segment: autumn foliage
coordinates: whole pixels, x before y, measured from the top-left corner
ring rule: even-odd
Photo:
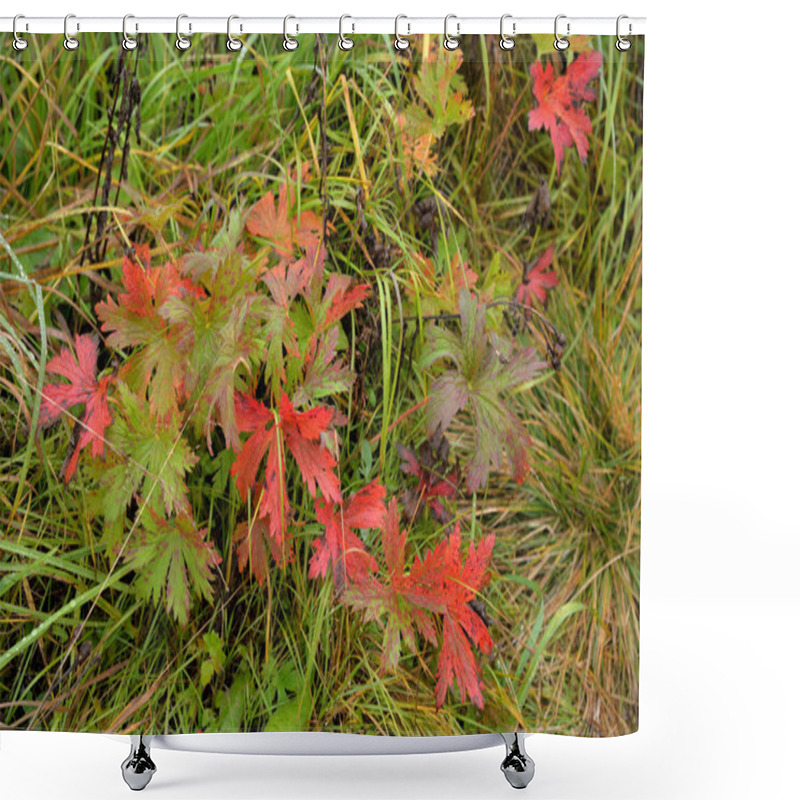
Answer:
[[[482,709],[484,701],[480,659],[494,648],[492,634],[474,605],[490,580],[494,537],[473,524],[469,543],[463,543],[456,501],[465,495],[478,497],[494,473],[525,481],[532,461],[527,421],[518,416],[513,397],[553,365],[536,343],[526,343],[488,300],[503,287],[510,306],[543,306],[558,283],[552,245],[516,281],[497,266],[496,284],[482,282],[456,246],[445,255],[405,257],[405,294],[418,316],[386,322],[377,335],[391,348],[403,329],[402,347],[422,377],[424,397],[407,414],[387,422],[376,437],[356,441],[354,450],[371,459],[372,445],[383,436],[379,477],[358,474],[350,462],[352,425],[378,412],[353,405],[360,329],[379,296],[376,280],[340,266],[327,250],[331,224],[303,202],[304,169],[299,180],[277,182],[207,244],[167,248],[141,242],[124,249],[116,284],[96,305],[98,332],[77,335],[49,360],[39,425],[47,428],[63,417],[74,431],[62,470],[65,483],[80,477],[91,487],[89,512],[104,522],[104,543],[134,568],[136,591],[187,626],[197,601],[214,602],[218,573],[225,551],[192,491],[190,477],[200,468],[236,518],[227,552],[234,555],[241,578],[265,587],[274,571],[298,563],[310,587],[330,579],[335,600],[384,632],[380,668],[392,673],[403,658],[436,658],[435,704],[442,707],[449,691]],[[412,82],[415,101],[397,119],[405,178],[436,174],[436,145],[448,128],[465,124],[474,114],[456,58],[425,60]],[[551,64],[531,68],[536,106],[529,114],[529,127],[550,132],[558,171],[570,145],[585,159],[591,125],[583,104],[595,97],[589,85],[601,64],[592,54],[582,53],[557,76]],[[451,448],[455,427],[469,435]]]
[[[532,131],[544,128],[550,134],[557,170],[560,175],[566,149],[574,145],[582,161],[586,161],[589,146],[588,136],[592,131],[591,121],[584,104],[595,99],[594,89],[589,85],[598,75],[602,62],[602,53],[590,51],[580,53],[567,65],[562,74],[557,75],[551,62],[544,67],[541,62],[534,63],[530,68],[536,105],[528,114],[528,129]]]
[[[111,421],[107,395],[111,376],[97,377],[98,344],[96,338],[88,335],[78,335],[75,341],[75,355],[66,347],[47,363],[47,373],[65,378],[67,382],[46,384],[43,389],[43,402],[39,421],[41,426],[53,423],[60,415],[76,405],[84,405],[76,441],[72,449],[72,453],[64,465],[63,472],[65,481],[69,482],[75,472],[81,451],[90,445],[92,456],[102,456],[105,447],[104,434]]]

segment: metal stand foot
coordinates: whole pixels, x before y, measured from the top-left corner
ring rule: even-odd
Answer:
[[[129,755],[123,762],[121,766],[123,779],[132,790],[139,791],[147,786],[156,770],[156,766],[150,756],[150,742],[153,736],[131,735],[131,750]]]
[[[527,755],[524,745],[524,735],[515,733],[501,734],[506,746],[506,756],[501,765],[501,770],[512,787],[518,789],[524,789],[534,777],[535,767],[533,760]]]

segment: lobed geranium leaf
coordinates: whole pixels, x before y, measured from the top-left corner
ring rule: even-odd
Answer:
[[[390,502],[381,526],[384,569],[365,570],[353,577],[342,598],[346,604],[364,612],[366,620],[383,620],[384,632],[381,665],[384,670],[392,671],[397,668],[403,640],[411,650],[416,650],[417,632],[432,645],[440,642],[435,696],[438,708],[444,703],[448,688],[457,682],[462,702],[469,698],[479,709],[483,707],[482,680],[472,646],[487,654],[494,645],[486,625],[469,605],[489,580],[488,568],[495,538],[490,535],[470,545],[462,563],[459,526],[422,558],[416,557],[406,569],[406,531],[400,532],[397,501],[393,498]]]
[[[356,529],[371,529],[380,527],[383,521],[385,489],[375,480],[358,491],[339,506],[330,499],[322,498],[316,502],[316,518],[325,528],[325,535],[312,541],[314,551],[309,564],[309,578],[324,577],[329,567],[332,568],[334,583],[337,593],[341,593],[350,580],[362,578],[376,569],[375,559],[369,554],[363,542],[356,533]]]
[[[279,188],[277,206],[273,192],[267,192],[262,199],[251,208],[246,219],[246,227],[248,232],[269,241],[281,261],[291,260],[298,249],[312,250],[322,237],[323,225],[321,218],[315,213],[309,210],[304,210],[297,214],[294,192],[289,183],[284,183]]]
[[[442,502],[443,498],[455,498],[460,480],[460,469],[450,468],[448,463],[449,449],[449,441],[442,435],[441,430],[437,430],[433,437],[423,442],[419,449],[419,453],[399,442],[395,444],[401,460],[401,470],[406,474],[416,478],[416,485],[408,488],[403,495],[404,517],[412,523],[416,518],[421,507],[428,506],[436,520],[443,523],[450,522],[451,515]]]
[[[426,409],[428,437],[433,437],[437,431],[446,432],[456,414],[464,410],[469,414],[475,430],[475,450],[466,465],[465,482],[468,490],[473,492],[485,486],[490,470],[501,468],[506,452],[515,480],[521,483],[528,469],[526,449],[531,442],[526,430],[507,402],[507,395],[548,366],[548,362],[540,361],[535,348],[526,348],[512,353],[505,343],[486,332],[486,307],[471,296],[468,291],[462,290],[459,301],[461,330],[459,335],[439,325],[430,324],[420,363],[422,369],[444,362],[451,367],[433,380]]]
[[[529,111],[528,128],[531,131],[543,128],[549,132],[553,146],[557,170],[559,175],[566,149],[574,144],[582,161],[586,160],[588,153],[588,136],[592,131],[591,121],[582,103],[595,99],[595,91],[587,85],[598,75],[602,62],[602,52],[580,52],[566,68],[562,75],[556,76],[551,62],[544,69],[539,61],[531,65],[530,71],[533,82],[533,93],[538,105]]]
[[[546,271],[552,264],[554,252],[554,248],[551,244],[533,265],[527,264],[523,276],[521,283],[517,291],[517,301],[528,306],[533,305],[533,298],[546,305],[549,291],[558,284],[558,276],[553,272]]]
[[[412,83],[418,102],[410,105],[397,117],[406,165],[406,172],[410,174],[412,168],[416,167],[431,176],[437,172],[436,144],[449,126],[466,122],[474,116],[474,109],[470,100],[466,98],[466,83],[463,77],[457,74],[463,58],[460,52],[436,52],[432,50],[427,57],[422,59],[418,72],[412,76]]]
[[[251,433],[238,452],[231,469],[242,498],[246,499],[248,491],[255,490],[256,517],[264,521],[265,529],[258,528],[257,534],[269,533],[270,547],[283,553],[283,543],[291,511],[288,500],[286,472],[287,454],[291,454],[312,498],[318,487],[325,501],[341,501],[335,458],[323,443],[322,438],[330,426],[334,410],[319,406],[299,413],[286,395],[282,393],[278,409],[270,409],[251,396],[239,393],[235,402],[238,431]],[[240,538],[251,549],[253,530],[252,523],[245,534],[241,533]],[[259,564],[254,573],[263,580],[265,572]],[[244,556],[245,550],[240,550],[240,570],[246,562]],[[259,473],[264,464],[263,479],[259,482]],[[263,552],[262,548],[257,554],[260,558]]]
[[[96,336],[78,335],[75,341],[75,356],[65,347],[45,365],[47,372],[67,379],[67,383],[52,383],[44,385],[42,392],[42,402],[39,419],[39,427],[51,424],[66,410],[80,404],[85,406],[77,421],[77,438],[63,468],[65,484],[69,482],[75,472],[80,452],[91,444],[93,457],[99,457],[104,453],[106,428],[111,424],[112,420],[108,404],[108,390],[113,376],[97,377],[98,342]]]
[[[197,528],[190,513],[182,513],[170,518],[166,518],[149,507],[141,516],[141,527],[138,536],[130,549],[127,559],[136,569],[137,575],[135,585],[140,595],[157,603],[163,598],[166,607],[184,628],[187,624],[193,596],[200,595],[210,602],[214,597],[211,585],[212,569],[222,561],[212,543],[206,540],[207,530]]]
[[[125,289],[115,300],[111,297],[97,304],[96,311],[104,332],[108,333],[108,345],[118,348],[140,348],[126,361],[125,370],[130,375],[132,388],[143,393],[149,390],[150,404],[156,413],[163,415],[176,408],[181,395],[186,367],[187,353],[179,331],[172,330],[163,312],[169,301],[187,295],[197,298],[206,296],[204,290],[188,278],[183,277],[172,261],[161,267],[151,266],[149,245],[136,245],[123,256],[123,285]]]
[[[176,413],[160,418],[152,414],[147,405],[122,382],[117,386],[121,410],[108,432],[116,450],[126,458],[125,462],[111,468],[101,479],[107,490],[121,499],[127,497],[126,506],[135,493],[141,492],[142,497],[158,503],[170,514],[176,511],[186,514],[190,511],[185,480],[198,459],[181,432],[181,417]]]
[[[300,381],[293,398],[294,403],[310,403],[332,394],[350,391],[354,378],[353,372],[337,357],[338,330],[332,328],[323,334],[306,353],[304,374]]]
[[[244,376],[251,374],[259,359],[259,338],[263,333],[260,321],[265,305],[265,298],[256,291],[257,275],[254,266],[244,261],[241,253],[233,251],[224,257],[218,270],[205,272],[201,279],[208,295],[201,297],[187,294],[173,298],[165,304],[162,314],[179,337],[182,350],[186,354],[185,392],[193,409],[192,415],[196,430],[204,430],[209,450],[212,449],[211,434],[217,424],[221,427],[227,446],[239,446],[239,436],[235,416],[235,392],[244,387]]]

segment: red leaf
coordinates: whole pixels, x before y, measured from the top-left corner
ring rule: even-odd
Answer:
[[[386,512],[382,526],[382,541],[384,557],[387,569],[378,576],[370,572],[349,587],[343,597],[343,602],[352,607],[364,611],[366,620],[379,620],[385,615],[384,643],[381,653],[381,669],[392,672],[397,667],[401,648],[401,638],[406,640],[410,648],[415,649],[416,629],[433,645],[437,640],[434,621],[427,609],[420,607],[415,598],[416,588],[410,577],[405,574],[406,548],[406,531],[400,532],[397,502],[393,497]]]
[[[525,305],[533,305],[534,296],[541,304],[546,305],[549,291],[557,285],[559,276],[554,272],[546,272],[553,262],[554,248],[551,244],[530,269],[526,268],[523,278],[517,292],[517,301]]]
[[[338,593],[342,591],[347,582],[364,578],[378,567],[375,559],[368,552],[355,530],[361,528],[377,528],[381,526],[385,510],[383,503],[385,489],[374,480],[338,507],[328,499],[318,500],[316,506],[317,519],[325,528],[325,534],[312,542],[315,551],[310,561],[309,574],[310,578],[323,577],[327,572],[328,566],[332,565],[334,583]]]
[[[326,302],[330,297],[330,305],[327,311],[324,324],[325,328],[341,319],[352,310],[361,307],[364,299],[368,298],[371,290],[367,284],[358,284],[351,287],[351,278],[337,274],[331,274],[326,292]]]
[[[241,447],[231,469],[231,474],[236,476],[236,484],[244,500],[249,489],[255,486],[257,473],[263,459],[274,442],[275,436],[275,415],[261,403],[250,396],[237,393],[235,397],[235,414],[237,427],[240,432],[250,432],[254,433]]]
[[[317,484],[324,498],[340,503],[342,498],[339,488],[339,480],[334,471],[336,460],[327,448],[321,442],[321,436],[330,426],[334,410],[321,407],[315,407],[304,413],[297,413],[285,393],[281,396],[280,409],[281,426],[286,444],[293,456],[312,496],[316,494]]]
[[[231,474],[236,476],[236,484],[244,501],[247,496],[248,489],[258,489],[254,498],[256,517],[265,521],[266,529],[275,546],[282,551],[286,526],[291,510],[288,502],[285,477],[285,459],[282,441],[274,413],[252,397],[237,393],[235,397],[235,412],[237,426],[240,432],[252,431],[253,435],[242,445],[231,469]],[[264,476],[260,486],[257,479],[259,468],[265,459]],[[246,559],[240,545],[239,556],[239,569],[243,570]],[[260,584],[265,574],[264,569],[253,569]]]
[[[118,295],[119,306],[111,299],[98,303],[96,311],[101,318],[114,317],[114,321],[105,323],[102,329],[115,331],[110,338],[110,344],[117,346],[118,342],[111,340],[115,338],[126,339],[124,326],[118,324],[119,311],[123,309],[130,314],[122,314],[122,318],[133,316],[149,320],[164,328],[164,322],[158,317],[158,311],[169,298],[180,296],[184,291],[199,297],[204,297],[204,290],[187,278],[182,278],[175,264],[171,262],[161,267],[151,267],[149,245],[138,245],[133,246],[133,252],[125,252],[123,256],[123,284],[126,290]],[[132,343],[124,340],[123,346]],[[142,343],[137,340],[134,344]]]
[[[564,73],[556,78],[552,64],[548,63],[544,70],[539,62],[532,65],[530,70],[533,81],[533,93],[539,105],[529,112],[528,131],[544,128],[549,131],[553,145],[557,169],[559,173],[564,159],[564,149],[574,144],[582,161],[586,160],[588,153],[588,135],[593,130],[587,112],[579,103],[593,100],[595,96],[594,90],[588,87],[588,83],[597,76],[602,62],[602,53],[590,52],[580,53],[567,67]]]
[[[291,453],[311,494],[315,496],[317,485],[326,501],[341,502],[338,478],[334,471],[336,460],[322,442],[321,437],[331,424],[333,410],[317,406],[305,412],[297,412],[288,397],[282,392],[278,413],[274,412],[252,397],[237,392],[235,400],[235,413],[238,431],[253,433],[241,447],[231,469],[242,498],[246,499],[248,490],[258,487],[258,475],[260,467],[264,462],[264,475],[255,500],[257,518],[264,520],[273,552],[285,553],[284,540],[291,511],[288,501],[286,481],[286,452]],[[250,550],[239,548],[240,570],[247,562],[246,555]],[[265,574],[260,565],[254,572],[261,583]],[[253,528],[247,532],[248,540],[241,542],[248,549]]]
[[[443,704],[448,689],[457,681],[462,703],[468,698],[478,707],[483,708],[482,682],[472,646],[487,654],[494,644],[482,619],[469,605],[488,580],[488,568],[494,543],[493,535],[482,539],[477,546],[471,544],[462,564],[459,526],[444,540],[421,559],[416,557],[406,573],[406,532],[399,533],[399,517],[396,498],[391,500],[382,527],[382,542],[386,570],[365,572],[355,577],[342,598],[345,603],[364,612],[367,620],[378,620],[386,616],[381,668],[392,670],[397,666],[402,638],[415,651],[415,628],[428,642],[437,643],[436,620],[441,619],[441,644],[438,663],[436,693],[437,708]]]
[[[479,669],[472,650],[471,643],[478,647],[483,653],[488,653],[494,644],[482,619],[468,604],[483,587],[488,580],[487,570],[494,543],[494,536],[490,535],[481,540],[477,547],[471,543],[462,567],[460,551],[460,530],[457,524],[453,533],[436,549],[443,548],[445,610],[443,618],[443,636],[438,666],[436,691],[437,707],[441,707],[446,696],[447,689],[452,686],[454,679],[458,684],[461,701],[465,702],[467,695],[478,708],[483,708],[482,683]]]
[[[182,278],[177,267],[171,261],[161,267],[151,267],[149,245],[136,245],[123,255],[123,284],[126,291],[120,293],[117,302],[110,297],[96,305],[96,312],[102,323],[102,330],[109,333],[109,347],[144,347],[127,361],[126,369],[140,377],[141,385],[132,387],[143,393],[149,384],[151,407],[162,416],[174,408],[178,397],[182,393],[186,359],[177,332],[169,330],[169,325],[162,315],[162,309],[168,300],[186,295],[202,298],[206,295],[204,290],[187,278]]]
[[[98,342],[96,337],[87,335],[77,335],[75,342],[77,358],[65,347],[48,362],[46,371],[67,378],[68,383],[48,384],[43,387],[43,400],[39,422],[40,427],[54,422],[63,411],[77,404],[85,404],[85,410],[76,423],[81,428],[76,445],[66,465],[64,475],[65,483],[69,482],[76,469],[80,452],[91,443],[93,457],[103,455],[105,430],[112,421],[108,405],[107,393],[112,376],[106,376],[97,381]]]

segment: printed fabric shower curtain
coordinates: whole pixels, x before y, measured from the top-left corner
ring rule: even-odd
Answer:
[[[145,35],[127,52],[114,34],[78,34],[80,48],[67,52],[58,36],[36,35],[22,53],[0,41],[0,726],[15,729],[118,732],[317,731],[418,736],[520,730],[609,737],[638,727],[643,37],[620,53],[614,36],[576,37],[559,53],[550,36],[519,36],[512,51],[501,50],[497,36],[465,36],[453,53],[435,36],[411,36],[408,50],[396,51],[389,36],[359,36],[345,53],[332,35],[301,35],[293,53],[276,36],[245,36],[242,50],[228,51],[225,37],[197,34],[183,53],[169,36]]]

